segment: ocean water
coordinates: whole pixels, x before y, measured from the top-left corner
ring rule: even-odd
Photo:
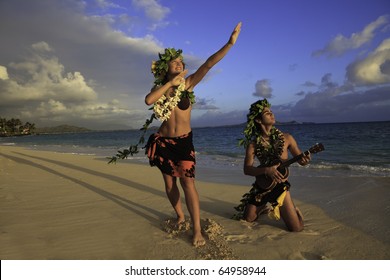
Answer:
[[[304,124],[293,124],[276,126],[280,129],[293,135],[302,151],[305,151],[317,143],[323,143],[325,151],[312,155],[312,162],[307,167],[300,167],[296,163],[291,166],[295,173],[307,176],[331,176],[335,175],[354,176],[375,176],[388,177],[390,173],[390,122],[369,122],[363,123]],[[0,138],[0,145],[14,145],[39,150],[47,150],[65,153],[71,153],[83,155],[95,155],[99,157],[108,157],[114,155],[116,151],[126,148],[131,144],[137,143],[138,139],[141,134],[140,130],[130,130],[126,131],[99,131],[80,133],[34,135],[19,137]],[[242,170],[245,152],[244,148],[237,145],[238,139],[242,137],[243,125],[236,126],[203,128],[193,128],[195,147],[198,167],[209,168],[224,170]],[[142,149],[141,152],[133,157],[129,157],[126,161],[147,163],[148,161]],[[146,140],[149,134],[155,131],[148,131]]]

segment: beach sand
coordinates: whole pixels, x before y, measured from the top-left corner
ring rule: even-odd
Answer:
[[[180,229],[175,229],[170,222],[174,215],[165,193],[161,174],[157,168],[126,161],[108,165],[106,159],[89,156],[30,150],[13,146],[0,146],[0,259],[5,260],[145,260],[240,259],[286,260],[291,259],[372,260],[388,260],[390,256],[389,204],[390,178],[378,177],[327,177],[295,176],[290,177],[292,198],[304,215],[305,229],[298,233],[287,232],[283,221],[272,221],[264,214],[254,224],[231,219],[242,195],[249,190],[252,178],[243,175],[240,169],[236,173],[198,168],[196,184],[200,197],[201,216],[207,245],[198,249],[191,245],[191,233],[189,221]]]

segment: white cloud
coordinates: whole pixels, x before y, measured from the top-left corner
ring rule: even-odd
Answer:
[[[1,65],[0,66],[0,80],[5,80],[9,79],[8,72],[7,73],[7,68]]]
[[[226,125],[239,124],[245,122],[246,118],[247,111],[241,111],[237,110],[228,112],[223,112],[219,110],[208,110],[210,111],[206,111],[206,113],[201,116],[195,118],[194,117],[192,122],[194,127],[211,127],[215,126]]]
[[[170,9],[161,5],[158,1],[154,0],[133,0],[132,2],[134,6],[135,6],[144,10],[145,14],[148,18],[156,21],[160,21],[162,20],[170,13]]]
[[[110,1],[104,0],[95,0],[97,5],[101,8],[105,9],[112,8],[121,8],[120,6]]]
[[[350,64],[347,68],[347,79],[351,82],[357,85],[370,85],[390,83],[390,38],[383,41],[378,48],[371,53],[365,58],[354,62]]]
[[[386,120],[390,121],[390,116],[389,112],[390,108],[390,86],[376,87],[376,88],[357,91],[346,85],[339,86],[334,83],[331,87],[321,86],[314,92],[301,93],[304,97],[295,104],[277,105],[273,105],[272,109],[278,121],[286,122],[290,121],[326,123],[370,121],[381,121]],[[248,110],[238,110],[227,112],[223,112],[219,110],[208,111],[203,115],[193,119],[193,125],[199,127],[238,124],[245,122]]]
[[[218,107],[213,104],[215,104],[215,100],[214,99],[210,99],[202,98],[197,97],[196,99],[196,103],[195,103],[193,108],[195,109],[202,110],[214,110],[219,109]]]
[[[103,129],[112,128],[138,128],[144,121],[149,112],[144,102],[144,96],[151,87],[153,78],[149,68],[150,62],[162,48],[152,35],[146,35],[142,38],[129,36],[111,27],[110,15],[93,16],[85,14],[87,4],[72,0],[57,1],[45,0],[35,1],[13,0],[3,0],[0,12],[1,26],[12,26],[12,29],[0,27],[0,37],[8,39],[2,41],[2,50],[0,54],[0,115],[10,117],[25,117],[24,121],[34,122],[37,127],[45,125],[55,125],[59,122],[75,125],[83,124],[89,128]],[[113,7],[106,1],[99,3],[107,7]],[[29,13],[25,13],[20,9],[22,5]],[[37,43],[36,38],[42,39]]]
[[[289,121],[294,120],[298,121],[327,122],[367,121],[390,120],[389,110],[390,106],[390,86],[377,87],[369,89],[358,90],[350,84],[345,84],[339,85],[331,80],[331,74],[325,74],[322,79],[317,91],[305,93],[303,98],[299,100],[296,104],[291,104],[287,106],[272,106],[277,120],[284,121]]]
[[[261,79],[263,80],[258,80],[255,85],[255,91],[252,96],[267,98],[271,98],[273,89],[272,88],[270,85],[270,81],[267,79]]]
[[[303,85],[302,83],[303,86],[308,87],[315,87],[316,85],[316,84],[310,81],[306,81]]]
[[[326,91],[322,91],[306,95],[303,99],[298,102],[291,110],[291,117],[299,121],[306,120],[306,121],[323,122],[336,122],[359,121],[368,121],[389,120],[390,95],[388,93],[390,89],[389,87],[379,87],[374,89],[357,92],[350,92],[337,95],[333,95]]]
[[[38,122],[40,126],[68,123],[76,125],[83,124],[91,128],[107,128],[107,126],[112,128],[119,127],[125,127],[126,123],[130,117],[138,122],[142,122],[143,116],[140,110],[130,110],[121,105],[119,101],[114,99],[106,103],[99,102],[97,92],[86,82],[81,72],[64,72],[65,68],[54,55],[51,51],[52,49],[47,43],[41,42],[32,44],[30,55],[23,61],[16,63],[10,63],[11,78],[4,80],[0,80],[0,111],[2,116],[8,117],[16,117],[26,121],[34,122]],[[1,69],[7,69],[3,66]],[[92,125],[93,122],[97,124]]]
[[[365,27],[361,32],[350,34],[352,35],[348,38],[340,34],[338,35],[322,49],[317,51],[313,52],[313,56],[327,55],[331,57],[343,55],[346,52],[353,49],[357,49],[366,44],[372,41],[375,35],[375,31],[382,26],[383,26],[389,22],[389,15],[384,15],[379,17],[376,21],[372,22]]]
[[[10,69],[16,78],[11,78],[8,82],[3,84],[2,90],[0,96],[4,103],[21,101],[24,102],[42,100],[53,98],[56,100],[65,101],[72,103],[83,102],[96,99],[97,95],[93,88],[88,85],[81,73],[77,72],[71,73],[65,73],[63,65],[58,60],[58,58],[49,53],[50,46],[44,42],[32,44],[31,50],[32,50],[31,56],[27,57],[24,62],[14,63],[10,63]]]
[[[163,45],[144,27],[156,24],[161,27],[171,11],[163,6],[170,5],[167,1],[116,1],[110,0],[90,1],[68,0],[0,0],[0,38],[7,38],[1,42],[0,63],[0,115],[7,117],[18,117],[25,121],[32,121],[39,127],[65,123],[99,129],[131,128],[139,128],[150,114],[144,102],[145,94],[150,90],[153,80],[149,67],[151,61],[157,59],[157,53],[163,51]],[[300,92],[301,97],[305,96],[301,104],[311,105],[295,110],[290,106],[292,116],[301,117],[311,108],[316,112],[320,112],[322,103],[337,98],[345,102],[340,96],[349,94],[350,99],[365,95],[363,91],[359,95],[333,83],[330,76],[325,76],[317,91],[309,81],[304,86],[310,86],[310,92]],[[248,110],[223,113],[217,108],[219,95],[213,95],[213,99],[198,99],[198,110],[194,110],[193,123],[208,122],[228,124],[244,121]],[[356,64],[349,80],[363,85],[373,81],[380,82],[378,68],[381,75],[388,75],[390,66],[386,55],[381,57],[381,62],[372,60],[367,62],[374,57],[379,60],[379,54],[386,51],[379,48],[374,52]],[[383,25],[378,19],[359,33],[340,37],[340,42],[348,42],[347,46],[364,46],[370,42],[370,34],[375,35]],[[269,81],[266,79],[257,81],[254,95],[258,97],[272,97],[273,90]],[[204,62],[191,54],[194,50],[184,56],[191,73]],[[362,75],[357,69],[372,69],[376,67],[376,74]],[[206,76],[202,83],[206,83],[218,72],[218,67]],[[378,100],[383,100],[379,94],[371,93]],[[296,65],[291,65],[290,70],[294,70]],[[287,114],[286,108],[280,113]],[[349,104],[340,102],[347,108]],[[197,118],[206,111],[204,117]],[[161,32],[161,38],[167,37]],[[184,42],[189,38],[180,38]],[[203,94],[199,89],[199,97]],[[144,13],[150,18],[145,19]],[[121,7],[113,3],[120,3]]]
[[[42,41],[40,42],[39,42],[32,44],[32,49],[37,51],[44,52],[48,52],[55,51],[48,45],[49,44],[43,41]]]

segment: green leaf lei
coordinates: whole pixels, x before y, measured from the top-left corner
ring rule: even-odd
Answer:
[[[268,143],[260,136],[257,137],[256,140],[255,154],[259,161],[261,166],[272,166],[276,160],[279,160],[281,155],[283,151],[284,143],[284,136],[282,132],[273,126],[269,135],[270,139]],[[239,205],[233,208],[239,213],[233,215],[232,219],[239,220],[244,218],[244,212],[248,204],[252,197],[256,196],[260,191],[254,184],[252,187],[249,192],[248,192],[243,195]]]
[[[162,85],[167,82],[168,62],[175,59],[179,57],[183,61],[182,50],[180,49],[177,50],[173,48],[166,48],[163,53],[158,54],[160,60],[152,62],[151,71],[155,78],[154,87]],[[147,118],[145,123],[140,130],[143,131],[137,144],[131,146],[127,149],[122,150],[118,150],[116,154],[112,157],[108,157],[109,161],[108,164],[112,163],[116,163],[118,159],[126,159],[129,155],[132,156],[139,152],[138,145],[145,143],[145,135],[147,130],[153,121],[154,119],[158,119],[153,112],[148,120]],[[194,93],[187,90],[180,90],[180,99],[185,98],[189,98],[191,104],[195,104],[195,97]],[[154,106],[148,109],[153,111]],[[177,91],[178,89],[174,90]]]
[[[181,92],[181,97],[179,98],[189,98],[191,104],[195,104],[196,103],[195,96],[194,92],[192,91],[185,90]]]
[[[272,127],[270,133],[269,138],[269,142],[265,141],[262,136],[257,137],[256,140],[255,154],[259,161],[261,166],[270,166],[277,160],[279,160],[282,154],[284,146],[284,137],[282,132],[275,127]]]
[[[129,155],[132,156],[137,153],[139,152],[138,145],[143,144],[145,141],[145,136],[146,132],[150,125],[153,121],[156,118],[154,113],[153,112],[150,118],[146,120],[145,124],[139,129],[143,132],[142,133],[139,140],[137,144],[133,145],[130,145],[129,149],[119,150],[117,152],[114,156],[110,157],[108,157],[109,161],[108,164],[115,163],[119,159],[126,159]]]

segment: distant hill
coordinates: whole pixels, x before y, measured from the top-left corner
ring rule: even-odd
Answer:
[[[316,124],[313,122],[307,122],[301,123],[294,120],[293,121],[283,122],[276,121],[275,125],[288,125],[311,124]],[[244,123],[229,125],[223,125],[219,127],[245,127],[247,123],[246,122]],[[198,127],[201,128],[209,128],[207,127]]]
[[[292,121],[286,122],[282,122],[276,121],[275,125],[282,125],[297,124],[302,124],[294,120]]]
[[[34,129],[34,133],[37,134],[45,134],[64,133],[88,132],[93,130],[91,130],[83,127],[72,126],[70,125],[58,125],[60,126],[50,127],[44,127],[40,128],[38,127]]]

